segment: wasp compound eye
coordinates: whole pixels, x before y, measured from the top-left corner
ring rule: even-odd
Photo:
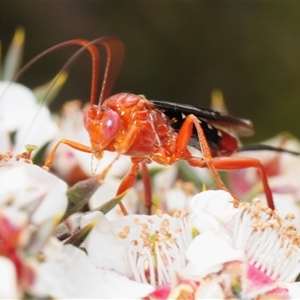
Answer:
[[[120,125],[120,118],[116,111],[110,110],[108,110],[104,112],[103,121],[103,125],[102,130],[103,128],[103,134],[104,138],[109,139],[113,138],[117,133],[119,129]]]

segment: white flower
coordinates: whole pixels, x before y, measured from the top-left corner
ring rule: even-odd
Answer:
[[[118,273],[138,282],[149,283],[154,286],[158,286],[170,283],[175,270],[180,269],[187,263],[184,254],[192,239],[191,233],[186,222],[186,217],[177,211],[173,217],[160,214],[148,216],[142,215],[128,215],[110,223],[98,213],[94,213],[94,216],[88,215],[83,220],[82,227],[91,221],[90,219],[100,217],[100,221],[91,232],[85,241],[83,245],[94,263],[99,268],[116,271]]]
[[[275,284],[277,289],[288,289],[291,284],[296,288],[295,281],[300,272],[300,235],[290,221],[294,218],[292,214],[287,215],[285,219],[281,219],[276,211],[271,211],[261,205],[258,200],[251,206],[241,206],[236,222],[232,238],[235,248],[244,252],[246,256],[246,261],[248,265],[248,276],[250,281],[253,279],[257,280],[258,274],[263,274],[265,278],[269,278]],[[249,291],[250,295],[255,294],[255,291]],[[298,296],[300,296],[300,287],[298,290]],[[254,273],[250,274],[250,269]],[[262,280],[260,285],[263,286]],[[268,291],[272,292],[273,288]]]
[[[231,240],[225,236],[216,232],[212,231],[206,231],[205,233],[201,234],[194,238],[191,244],[186,253],[186,257],[189,262],[184,271],[190,276],[196,278],[201,278],[211,273],[219,272],[223,268],[223,264],[227,262],[236,260],[243,261],[244,259],[244,252],[237,250],[235,250]],[[222,250],[220,254],[220,249]]]
[[[50,296],[55,298],[64,299],[135,299],[142,298],[148,295],[154,288],[147,284],[138,283],[116,273],[112,271],[100,269],[95,266],[85,252],[71,245],[66,245],[55,260],[46,262],[41,264],[38,269],[38,279],[35,286],[35,295],[44,296]]]
[[[37,254],[43,252],[43,247],[47,247],[47,256],[51,257],[51,251],[48,242],[51,235],[57,222],[58,217],[61,217],[67,207],[66,184],[54,176],[37,166],[25,163],[21,161],[17,162],[8,161],[10,162],[3,162],[0,168],[0,248],[1,271],[5,273],[10,283],[5,283],[4,278],[2,282],[7,288],[0,291],[1,298],[19,298],[23,297],[23,293],[31,293],[33,284],[36,278],[36,266],[38,265]],[[0,274],[3,278],[3,273]]]
[[[17,210],[13,207],[9,207],[0,211],[0,259],[1,269],[0,273],[1,281],[1,286],[3,286],[0,290],[0,294],[1,298],[20,298],[24,291],[29,292],[35,279],[35,272],[36,260],[28,255],[27,251],[29,251],[30,237],[32,230],[28,225],[28,220],[25,213]],[[13,295],[19,295],[17,297]]]
[[[40,147],[54,138],[57,133],[57,127],[51,119],[50,113],[48,108],[38,104],[34,95],[28,88],[19,84],[10,82],[0,82],[0,130],[1,140],[5,141],[5,143],[1,143],[0,150],[2,152],[10,150],[14,150],[15,154],[19,152],[24,152],[26,144],[32,144]],[[15,133],[15,144],[10,146],[10,134]]]
[[[226,192],[221,190],[215,191],[209,191],[203,192],[198,194],[193,197],[190,204],[192,212],[190,219],[191,224],[199,231],[197,232],[203,233],[208,230],[224,231],[234,216],[238,212],[233,206],[233,198],[230,194]]]
[[[39,224],[59,213],[63,214],[67,206],[67,197],[66,195],[67,185],[61,180],[37,166],[31,164],[25,163],[21,162],[10,162],[0,167],[0,183],[1,187],[0,194],[0,206],[12,205],[19,209],[21,209],[27,205],[36,203],[36,209],[30,217],[32,223]]]
[[[295,281],[300,271],[300,235],[290,221],[294,218],[290,213],[285,219],[281,219],[276,211],[271,210],[261,205],[259,201],[255,201],[252,205],[245,203],[241,203],[239,209],[231,208],[238,213],[233,213],[231,222],[226,216],[230,216],[230,212],[225,213],[223,217],[218,214],[211,213],[212,218],[205,218],[202,223],[208,222],[212,224],[211,228],[195,238],[187,251],[188,266],[182,272],[184,276],[200,282],[200,287],[202,282],[215,281],[222,284],[223,290],[228,298],[231,292],[244,299],[254,299],[259,296],[266,295],[282,295],[286,298],[294,297],[295,293],[300,298],[300,287]],[[223,191],[217,195],[224,202],[230,196]],[[201,196],[206,199],[206,194],[211,192],[203,192],[197,196],[197,201],[201,202]],[[192,225],[197,227],[196,214],[191,219]],[[209,224],[204,227],[201,223],[201,227],[209,228]],[[225,230],[218,230],[222,226]],[[235,288],[231,283],[235,281]],[[215,226],[218,221],[220,226]],[[210,212],[206,211],[202,216]]]
[[[16,299],[20,297],[18,288],[17,279],[16,269],[12,261],[6,257],[0,256],[0,283],[1,281],[0,290],[0,298],[3,299]]]

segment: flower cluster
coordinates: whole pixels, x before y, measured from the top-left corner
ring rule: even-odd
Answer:
[[[258,154],[268,174],[277,210],[271,210],[263,204],[263,194],[259,196],[262,200],[253,199],[253,193],[259,194],[261,190],[256,172],[252,170],[240,171],[238,176],[234,173],[229,173],[228,180],[233,192],[250,202],[241,202],[238,208],[233,206],[233,196],[222,190],[199,191],[204,185],[211,189],[212,181],[207,170],[192,168],[183,162],[170,166],[150,165],[152,200],[152,211],[146,211],[144,204],[145,193],[143,181],[138,179],[135,185],[122,195],[115,196],[121,181],[130,168],[131,158],[107,152],[99,163],[89,154],[83,153],[63,145],[58,148],[53,163],[53,174],[38,165],[40,159],[63,137],[88,145],[90,140],[82,125],[83,109],[78,100],[67,102],[63,107],[60,116],[53,116],[47,107],[38,105],[37,94],[47,94],[41,87],[36,94],[20,84],[12,83],[12,73],[4,70],[0,84],[0,214],[0,298],[11,299],[35,298],[78,299],[97,298],[112,299],[300,299],[300,231],[299,189],[297,179],[299,159],[291,154],[275,152],[267,155],[263,151]],[[294,139],[282,135],[269,144],[300,151],[299,143]],[[18,31],[12,45],[13,53],[20,52],[22,31]],[[119,205],[121,200],[129,215],[124,215]],[[37,146],[38,151],[32,146],[24,146],[29,143]]]
[[[17,162],[9,159],[5,156],[5,160],[1,161],[0,174],[0,183],[1,187],[0,192],[0,237],[1,245],[0,249],[2,286],[0,294],[2,298],[19,298],[25,293],[31,293],[37,277],[37,270],[39,263],[39,256],[43,250],[50,246],[54,230],[58,223],[67,206],[67,197],[66,195],[67,185],[55,176],[42,170],[40,167],[20,161]]]

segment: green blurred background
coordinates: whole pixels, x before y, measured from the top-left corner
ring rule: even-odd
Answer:
[[[24,62],[51,46],[60,42],[75,38],[92,39],[107,35],[119,37],[126,45],[126,59],[114,91],[119,92],[125,91],[146,95],[148,99],[153,99],[193,104],[209,108],[211,91],[216,87],[223,91],[228,109],[232,115],[251,119],[255,125],[256,136],[247,139],[248,143],[257,142],[270,137],[282,131],[288,131],[300,138],[299,126],[300,102],[300,2],[222,2],[180,1],[157,2],[143,1],[134,2],[116,1],[56,1],[50,2],[0,1],[0,36],[4,54],[17,26],[24,26],[26,34]],[[58,108],[63,101],[78,98],[87,102],[89,97],[90,61],[87,54],[80,58],[72,68],[69,80],[52,108]],[[51,79],[57,72],[67,59],[78,48],[74,47],[69,49],[62,49],[45,58],[22,78],[21,82],[33,87]]]

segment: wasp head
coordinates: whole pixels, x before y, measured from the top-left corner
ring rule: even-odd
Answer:
[[[89,134],[91,143],[92,151],[96,158],[101,159],[104,150],[109,150],[109,146],[113,141],[117,134],[119,130],[120,124],[120,118],[117,112],[105,106],[94,105],[87,108],[84,114],[84,125]]]

